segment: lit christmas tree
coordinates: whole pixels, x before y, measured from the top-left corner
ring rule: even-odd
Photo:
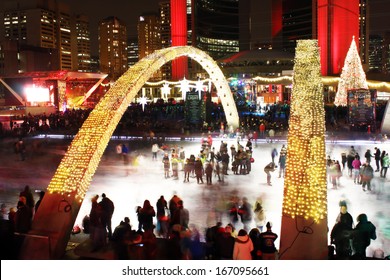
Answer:
[[[334,104],[337,106],[347,106],[347,91],[350,89],[357,89],[361,88],[368,89],[365,72],[364,73],[359,54],[357,48],[354,36],[347,54],[342,71],[339,82]]]

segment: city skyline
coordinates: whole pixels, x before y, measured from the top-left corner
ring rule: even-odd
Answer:
[[[141,14],[151,12],[158,12],[158,3],[162,0],[145,0],[134,3],[135,1],[112,0],[108,2],[104,1],[100,1],[86,0],[82,1],[76,0],[57,0],[69,4],[72,13],[76,14],[80,13],[88,16],[90,21],[91,41],[92,39],[91,51],[94,56],[98,55],[98,46],[97,42],[98,38],[98,23],[107,17],[114,16],[125,22],[128,31],[128,35],[133,36],[137,36],[137,26],[138,18]],[[99,1],[99,5],[95,4]]]
[[[137,24],[138,18],[141,14],[151,12],[158,12],[158,3],[163,0],[149,0],[137,1],[135,4],[133,1],[113,0],[109,1],[110,5],[106,5],[107,2],[103,1],[99,1],[99,5],[95,5],[97,1],[89,0],[80,1],[78,0],[57,0],[69,4],[71,9],[71,12],[75,14],[84,14],[88,16],[90,21],[90,27],[92,39],[92,55],[97,55],[98,49],[97,43],[98,23],[105,18],[111,16],[115,16],[124,21],[126,24],[129,36],[137,36]],[[390,13],[390,0],[369,0],[371,18],[370,19],[370,34],[381,35],[388,31],[390,32],[390,22],[387,18]]]

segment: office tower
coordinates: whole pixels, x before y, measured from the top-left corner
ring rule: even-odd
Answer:
[[[103,73],[107,73],[110,79],[114,81],[120,77],[124,73],[125,73],[128,67],[127,62],[127,32],[126,25],[121,20],[117,18],[112,16],[104,19],[99,23],[99,49],[100,65],[100,69]]]
[[[192,30],[194,40],[192,45],[206,52],[214,59],[218,59],[239,52],[239,0],[199,0],[194,2]]]
[[[370,35],[369,42],[369,54],[368,58],[369,66],[369,71],[371,72],[378,73],[383,71],[381,70],[384,70],[384,51],[385,50],[384,45],[384,40],[382,36],[380,35]]]
[[[283,49],[290,52],[295,52],[296,44],[297,40],[313,39],[317,39],[317,21],[316,23],[317,15],[317,0],[303,0],[297,1],[287,0],[283,0],[282,5],[282,27],[283,45]]]
[[[128,69],[139,61],[139,52],[138,43],[138,39],[135,35],[134,37],[130,37],[128,40]]]
[[[168,0],[164,1],[160,1],[159,4],[160,29],[161,43],[161,48],[166,48],[171,47],[171,30],[170,7],[170,2],[171,1]],[[172,72],[171,74],[172,69],[171,64],[172,66],[172,62],[168,62],[161,67],[162,75],[162,79],[165,80],[170,80],[172,76]]]
[[[17,73],[19,69],[18,68],[19,64],[17,63],[18,59],[18,49],[17,42],[13,41],[0,41],[0,76],[4,76],[11,75]],[[0,87],[0,91],[3,88],[1,87]]]
[[[35,70],[41,70],[43,69],[34,69],[34,63],[38,62],[37,68],[47,68],[45,70],[72,70],[71,33],[71,17],[68,5],[62,3],[54,0],[13,0],[3,3],[3,9],[4,19],[0,26],[2,37],[1,39],[17,41],[19,47],[21,59],[19,67],[19,72]],[[50,56],[54,57],[48,58]]]
[[[270,48],[273,44],[272,32],[273,28],[274,3],[279,2],[281,3],[281,0],[276,1],[268,0],[259,1],[251,0],[239,0],[239,51],[258,49]]]
[[[369,66],[368,56],[369,54],[369,36],[370,38],[369,29],[369,0],[360,0],[359,7],[359,51],[362,64],[364,69],[367,70]]]
[[[91,72],[91,45],[89,27],[89,18],[84,15],[76,15],[73,19],[75,33],[73,33],[73,37],[75,36],[76,38],[72,38],[72,53],[78,54],[72,56],[73,62],[73,70],[81,72]]]
[[[150,55],[155,51],[161,49],[161,44],[160,23],[160,19],[157,13],[145,13],[140,16],[138,22],[137,26],[138,32],[138,38],[139,58],[140,60],[146,56]],[[162,76],[160,68],[153,76],[150,80],[161,80]]]
[[[390,72],[390,32],[386,32],[384,38],[384,51],[383,49],[384,55],[383,62],[384,64],[383,69],[385,74],[389,74]]]

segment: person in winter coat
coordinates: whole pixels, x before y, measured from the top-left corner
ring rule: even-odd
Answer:
[[[387,170],[390,164],[390,159],[388,153],[385,153],[385,154],[382,160],[382,165],[380,175],[381,177],[386,178]]]
[[[260,196],[256,201],[253,208],[254,214],[254,218],[256,225],[256,226],[262,233],[263,229],[264,225],[265,225],[266,217],[265,211],[263,205],[263,200]]]
[[[155,211],[153,206],[151,205],[149,200],[145,200],[142,208],[139,209],[139,214],[138,212],[139,217],[142,227],[143,230],[146,231],[154,228],[153,221],[153,219],[156,215]]]
[[[361,162],[358,156],[355,156],[355,158],[352,162],[353,172],[353,177],[355,185],[360,183],[360,174]]]
[[[275,246],[275,241],[278,237],[277,233],[272,232],[272,226],[270,222],[267,222],[266,226],[267,230],[264,232],[260,233],[260,242],[261,246],[262,258],[264,260],[275,260],[276,258],[277,250]]]
[[[252,241],[247,233],[248,232],[243,229],[242,228],[239,232],[237,237],[235,241],[233,252],[233,260],[252,260],[252,257],[251,252],[253,251],[254,247]]]
[[[363,191],[366,191],[366,185],[368,191],[371,191],[371,181],[374,176],[374,171],[369,162],[365,163],[363,169],[362,167],[361,175],[362,187]]]
[[[271,182],[271,173],[269,172],[274,172],[275,170],[275,164],[272,162],[271,162],[265,166],[264,171],[266,173],[267,177],[267,184],[271,186],[272,185]]]
[[[376,227],[369,221],[368,220],[367,215],[363,213],[364,214],[360,214],[357,218],[358,223],[353,231],[353,240],[352,242],[355,253],[353,257],[355,259],[365,259],[366,257],[366,250],[369,245],[370,245],[371,239],[374,240],[377,238],[376,233]]]

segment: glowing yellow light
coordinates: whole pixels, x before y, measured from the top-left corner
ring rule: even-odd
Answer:
[[[284,191],[283,210],[283,214],[293,217],[300,216],[306,219],[312,218],[317,222],[325,217],[327,212],[326,162],[325,147],[325,116],[322,92],[322,85],[320,73],[320,64],[319,51],[317,45],[317,41],[311,40],[302,40],[297,42],[292,91],[287,151],[286,173]]]
[[[48,193],[57,193],[67,196],[73,196],[81,202],[84,198],[94,174],[110,138],[126,109],[141,88],[147,81],[153,73],[166,63],[177,57],[187,55],[200,63],[210,75],[213,82],[217,90],[217,93],[221,95],[221,101],[225,111],[227,123],[237,129],[239,122],[238,113],[228,84],[221,71],[214,60],[205,53],[195,48],[188,46],[183,47],[175,47],[159,50],[144,58],[132,67],[114,83],[110,89],[99,102],[83,124],[78,133],[73,140],[55,173],[48,187]]]

